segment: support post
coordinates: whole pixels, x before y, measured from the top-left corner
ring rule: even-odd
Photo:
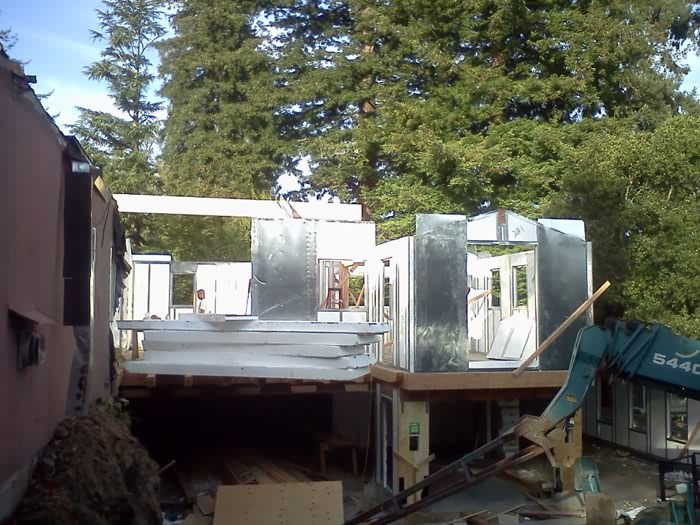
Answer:
[[[581,458],[582,452],[582,410],[579,408],[573,417],[573,426],[565,430],[563,439],[558,442],[555,446],[553,452],[559,468],[562,487],[563,491],[575,491],[575,469],[577,460]]]
[[[399,486],[400,490],[411,487],[429,475],[429,466],[434,456],[430,456],[429,427],[429,403],[427,399],[415,400],[406,400],[402,391],[401,407],[399,418],[398,450],[395,456],[398,461]],[[408,504],[420,499],[420,493],[408,497]]]

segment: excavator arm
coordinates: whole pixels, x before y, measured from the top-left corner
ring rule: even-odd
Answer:
[[[604,328],[593,326],[582,329],[578,334],[566,382],[540,417],[524,416],[515,426],[488,443],[448,465],[423,480],[372,508],[348,520],[345,525],[371,524],[376,525],[391,523],[481,481],[545,453],[553,467],[557,465],[551,451],[555,443],[562,439],[563,433],[560,423],[572,417],[582,404],[600,369],[607,369],[611,376],[626,380],[639,380],[689,397],[700,398],[700,341],[676,335],[668,327],[634,322],[617,321]],[[473,472],[473,463],[507,442],[519,438],[531,441],[531,445],[480,471]],[[424,497],[415,499],[421,493]]]
[[[572,415],[581,405],[599,370],[606,369],[613,378],[649,383],[663,390],[675,392],[688,397],[700,398],[700,341],[676,335],[667,327],[657,324],[617,321],[606,329],[595,326],[584,328],[579,332],[566,383],[541,415],[550,421],[557,422]]]

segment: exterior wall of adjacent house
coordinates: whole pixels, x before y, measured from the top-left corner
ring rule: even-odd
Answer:
[[[40,452],[50,439],[58,423],[67,415],[81,412],[95,399],[110,395],[109,364],[110,275],[114,241],[113,228],[116,206],[108,192],[98,190],[92,183],[93,173],[73,173],[74,160],[83,161],[83,166],[90,165],[75,138],[64,136],[46,113],[25,81],[20,67],[0,53],[0,190],[5,199],[0,209],[0,228],[3,251],[0,265],[0,523],[12,512],[24,491]],[[67,297],[65,272],[66,238],[80,237],[83,233],[71,231],[64,219],[80,207],[65,196],[68,177],[82,177],[88,192],[92,191],[96,255],[90,296]],[[25,367],[18,366],[18,332],[28,328],[43,338],[39,361]],[[80,325],[67,321],[65,304],[84,304],[86,297],[93,315],[83,320]],[[81,347],[87,350],[87,368],[76,370],[76,355]],[[82,392],[83,398],[69,400],[67,396]],[[82,374],[88,389],[77,384]],[[89,225],[89,215],[83,222]]]

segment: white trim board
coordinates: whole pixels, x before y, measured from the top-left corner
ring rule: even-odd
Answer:
[[[271,200],[234,199],[194,197],[126,194],[114,194],[120,212],[125,213],[158,214],[257,218],[278,219],[290,219],[289,211],[283,208],[281,203]],[[288,202],[299,217],[295,218],[359,222],[362,222],[362,206],[355,204],[342,204],[319,202]]]
[[[369,368],[344,369],[304,367],[296,368],[289,367],[257,366],[251,367],[231,365],[188,363],[160,363],[145,361],[125,361],[124,367],[129,373],[144,374],[182,375],[224,377],[261,378],[314,380],[328,380],[349,381],[365,377],[369,372]]]
[[[237,331],[250,332],[288,332],[366,334],[381,334],[389,331],[389,325],[385,323],[294,321],[268,321],[243,319],[234,321],[228,319],[224,321],[216,321],[208,322],[204,321],[158,320],[125,320],[117,322],[118,328],[124,330],[146,331],[150,330],[187,331],[214,331],[233,332]]]
[[[289,345],[340,347],[350,347],[375,343],[381,341],[381,334],[371,334],[367,335],[336,333],[273,332],[238,332],[196,331],[194,336],[184,331],[154,330],[144,332],[144,345],[156,344],[152,349],[166,349],[166,345],[172,344],[173,351],[185,346],[191,346],[191,341],[195,340],[199,345]]]
[[[218,351],[197,351],[191,352],[145,351],[143,360],[138,362],[180,365],[189,367],[202,365],[223,366],[239,366],[243,368],[258,367],[277,367],[295,369],[309,368],[320,369],[339,369],[344,370],[361,368],[366,369],[375,362],[372,357],[366,354],[338,357],[310,357],[294,355],[282,355],[266,352],[265,348],[261,347],[258,352]]]

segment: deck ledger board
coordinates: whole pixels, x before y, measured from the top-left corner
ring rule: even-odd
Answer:
[[[374,379],[385,382],[398,385],[404,390],[428,391],[441,390],[510,389],[535,388],[559,388],[564,384],[568,371],[549,370],[527,371],[515,377],[511,371],[464,372],[410,373],[401,370],[380,365],[372,365],[371,374]]]

